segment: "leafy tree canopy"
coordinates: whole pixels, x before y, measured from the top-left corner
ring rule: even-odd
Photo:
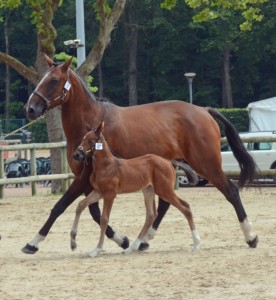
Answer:
[[[186,4],[191,8],[194,9],[196,14],[193,17],[193,21],[198,23],[212,20],[220,18],[225,18],[225,13],[230,10],[238,11],[243,15],[244,20],[239,26],[242,31],[251,30],[252,26],[254,22],[260,22],[263,18],[261,7],[263,3],[270,1],[268,0],[185,0]],[[161,7],[169,10],[176,6],[178,0],[165,0],[161,3]]]

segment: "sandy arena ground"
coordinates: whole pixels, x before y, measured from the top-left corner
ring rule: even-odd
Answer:
[[[79,246],[75,252],[71,252],[69,234],[77,202],[76,200],[55,223],[45,241],[40,244],[40,250],[34,256],[21,253],[20,248],[30,241],[46,220],[52,207],[59,197],[50,195],[49,188],[40,188],[40,197],[30,197],[30,188],[6,188],[6,199],[0,201],[0,233],[2,237],[0,244],[0,300],[19,299],[101,299],[111,300],[116,299],[172,299],[223,300],[242,299],[251,300],[276,299],[276,187],[259,189],[253,188],[244,189],[241,194],[245,208],[253,224],[254,231],[258,233],[260,241],[257,249],[249,249],[245,243],[233,208],[227,203],[219,192],[212,187],[179,189],[177,193],[184,199],[188,200],[193,210],[196,224],[201,237],[201,251],[193,254],[191,248],[192,241],[187,222],[175,208],[171,208],[164,219],[155,238],[151,242],[149,250],[143,253],[135,253],[131,255],[122,255],[120,248],[111,241],[105,240],[105,253],[96,258],[89,258],[88,253],[96,246],[99,235],[99,228],[91,219],[87,209],[82,215],[77,241]],[[136,237],[144,221],[144,208],[141,193],[117,196],[113,210],[110,224],[120,232],[127,235],[132,240]]]

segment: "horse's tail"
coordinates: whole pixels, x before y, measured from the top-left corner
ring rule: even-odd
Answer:
[[[228,120],[220,113],[218,111],[211,108],[207,108],[210,115],[221,122],[224,126],[225,134],[232,151],[239,164],[241,170],[238,183],[239,187],[243,188],[247,182],[252,182],[257,176],[257,167],[255,161],[245,148],[237,131],[230,121]]]
[[[193,185],[195,186],[198,182],[198,177],[195,173],[190,166],[185,163],[179,161],[173,160],[171,163],[175,166],[177,166],[181,168],[185,173],[189,182]]]

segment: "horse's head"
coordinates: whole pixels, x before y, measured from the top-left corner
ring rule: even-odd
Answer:
[[[26,105],[25,106],[25,111],[28,119],[33,120],[43,115],[45,111],[60,105],[66,101],[66,96],[71,87],[69,76],[69,72],[70,66],[72,62],[72,58],[66,62],[62,64],[55,64],[49,57],[45,55],[45,58],[50,68],[44,76],[39,83],[36,88],[30,96]]]
[[[85,161],[87,157],[91,157],[96,149],[97,151],[98,149],[98,145],[97,143],[101,137],[101,134],[104,128],[104,123],[103,120],[96,130],[92,130],[88,129],[89,130],[82,140],[82,142],[75,151],[73,155],[73,158],[78,161]]]

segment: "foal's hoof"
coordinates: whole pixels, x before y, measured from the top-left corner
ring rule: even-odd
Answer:
[[[35,254],[39,249],[37,247],[30,245],[27,243],[26,246],[21,249],[22,252],[26,254]]]
[[[123,239],[123,241],[120,246],[121,248],[126,249],[129,247],[129,239],[125,236]]]
[[[138,250],[140,251],[144,251],[148,249],[149,248],[149,244],[147,243],[141,243],[139,246]]]
[[[251,241],[247,241],[247,245],[248,244],[250,248],[256,248],[259,241],[258,235],[257,237],[256,235],[255,239],[254,239]]]

